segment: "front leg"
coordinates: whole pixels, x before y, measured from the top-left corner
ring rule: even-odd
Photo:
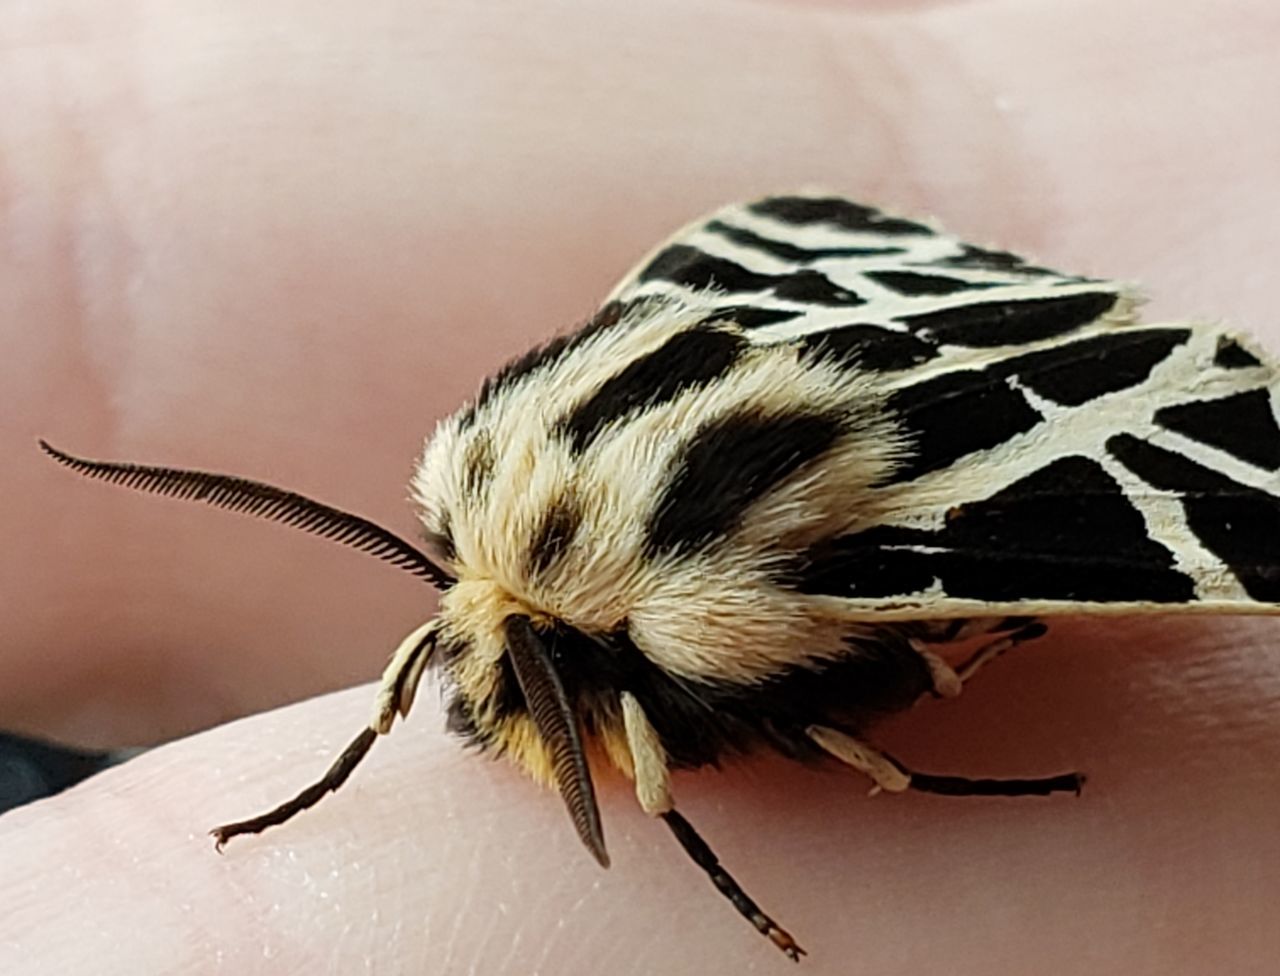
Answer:
[[[295,796],[267,812],[244,820],[218,826],[209,831],[215,839],[215,846],[220,851],[231,837],[259,833],[270,827],[281,824],[318,803],[326,795],[339,789],[370,750],[377,737],[388,733],[397,714],[407,715],[419,681],[435,644],[439,624],[433,620],[416,629],[400,645],[383,675],[371,721],[342,752],[322,776]]]
[[[657,732],[649,721],[639,701],[628,691],[620,696],[625,732],[637,798],[645,812],[663,820],[686,852],[706,873],[715,886],[752,925],[795,962],[805,953],[792,936],[760,908],[721,864],[714,852],[686,819],[675,810],[671,794],[667,757]]]

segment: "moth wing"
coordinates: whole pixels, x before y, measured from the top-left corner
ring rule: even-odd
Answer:
[[[1133,321],[1138,295],[1122,284],[1059,273],[1030,264],[1012,253],[971,245],[931,224],[889,216],[873,208],[832,196],[791,194],[727,207],[682,229],[643,259],[617,286],[610,298],[624,302],[655,298],[707,305],[738,323],[758,342],[797,341],[820,342],[871,370],[901,370],[932,363],[936,366],[984,356],[987,349],[1051,341],[1091,328],[1122,326]]]
[[[973,246],[928,224],[897,218],[837,197],[795,194],[729,207],[685,228],[641,262],[613,293],[618,302],[660,298],[704,305],[736,322],[758,343],[788,343],[878,377],[908,445],[898,466],[875,490],[875,503],[841,535],[815,543],[786,574],[785,585],[835,599],[851,615],[880,619],[1099,612],[1280,612],[1280,428],[1276,420],[1277,366],[1245,339],[1204,324],[1135,325],[1137,296],[1124,285],[1050,271],[1011,254]]]

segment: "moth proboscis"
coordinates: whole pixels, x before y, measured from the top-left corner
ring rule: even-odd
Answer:
[[[1246,338],[1205,324],[1139,324],[1134,293],[1112,282],[1066,275],[835,196],[797,193],[725,208],[677,233],[629,274],[587,324],[510,362],[429,437],[411,483],[429,553],[362,518],[268,485],[220,474],[80,459],[40,442],[52,457],[82,474],[285,522],[376,555],[440,589],[440,612],[401,643],[382,677],[371,721],[320,780],[271,812],[213,830],[219,849],[229,838],[281,823],[339,787],[397,716],[407,716],[426,668],[438,669],[449,689],[449,729],[560,791],[580,839],[601,865],[609,864],[591,766],[610,763],[633,781],[641,808],[661,820],[736,909],[794,960],[804,950],[746,894],[675,805],[668,773],[767,747],[798,759],[835,758],[870,778],[876,790],[988,795],[1039,795],[1080,790],[1079,774],[995,780],[919,773],[869,742],[872,722],[927,695],[953,696],[992,658],[1045,632],[1044,619],[1065,613],[1280,613],[1280,447],[1274,362]],[[986,642],[965,662],[948,660],[948,647],[976,638]]]

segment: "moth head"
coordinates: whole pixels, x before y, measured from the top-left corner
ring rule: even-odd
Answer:
[[[449,730],[484,751],[505,756],[535,780],[555,787],[563,798],[578,835],[595,858],[606,867],[608,862],[587,754],[594,733],[614,724],[601,714],[603,702],[590,705],[568,678],[551,620],[518,606],[493,583],[464,580],[443,597],[440,620],[440,640],[434,661],[445,677]]]
[[[580,837],[601,865],[609,863],[577,716],[548,647],[534,624],[541,624],[495,587],[461,583],[436,561],[399,537],[363,518],[273,486],[223,474],[81,458],[66,453],[41,440],[40,447],[55,460],[82,475],[149,492],[189,499],[292,525],[377,556],[436,586],[443,594],[441,617],[422,626],[401,644],[385,674],[369,735],[388,731],[396,714],[406,715],[427,664],[442,666],[455,687],[450,713],[451,724],[474,741],[506,751],[535,778],[555,784],[564,799]],[[363,735],[359,741],[366,752],[371,739]]]
[[[433,660],[444,667],[455,686],[450,722],[479,743],[495,743],[538,779],[553,781],[561,794],[580,837],[599,863],[609,864],[578,719],[547,647],[530,617],[497,590],[462,584],[425,553],[370,521],[272,485],[221,474],[75,457],[41,440],[40,447],[56,461],[82,475],[154,493],[195,500],[292,525],[370,553],[434,585],[444,593],[443,617],[424,625],[403,643],[385,674],[372,729],[387,732],[396,713],[407,713],[426,665]]]

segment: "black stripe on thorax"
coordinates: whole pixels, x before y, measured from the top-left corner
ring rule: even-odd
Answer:
[[[527,568],[529,575],[535,577],[547,571],[563,556],[579,530],[582,520],[582,511],[571,493],[565,493],[558,498],[543,512],[542,517],[531,538],[527,556]]]
[[[466,447],[463,457],[463,489],[467,496],[472,497],[479,495],[487,486],[496,465],[496,460],[492,439],[486,430],[480,429],[475,432]]]
[[[643,298],[631,302],[611,301],[600,308],[592,318],[577,330],[554,338],[529,350],[506,364],[484,381],[474,401],[459,414],[459,426],[463,429],[470,427],[479,411],[501,392],[514,386],[534,372],[550,365],[602,332],[618,325],[637,304],[652,300]]]
[[[681,450],[674,462],[670,478],[649,519],[646,549],[651,556],[696,551],[733,529],[750,507],[800,469],[819,460],[832,446],[841,433],[841,419],[829,414],[798,413],[769,416],[754,412],[730,415],[705,425]]]
[[[672,336],[659,348],[634,360],[608,379],[593,393],[559,421],[557,430],[567,437],[574,451],[581,454],[610,426],[635,411],[652,408],[671,401],[688,391],[704,387],[726,375],[738,361],[748,344],[741,334],[721,329],[696,327]]]

